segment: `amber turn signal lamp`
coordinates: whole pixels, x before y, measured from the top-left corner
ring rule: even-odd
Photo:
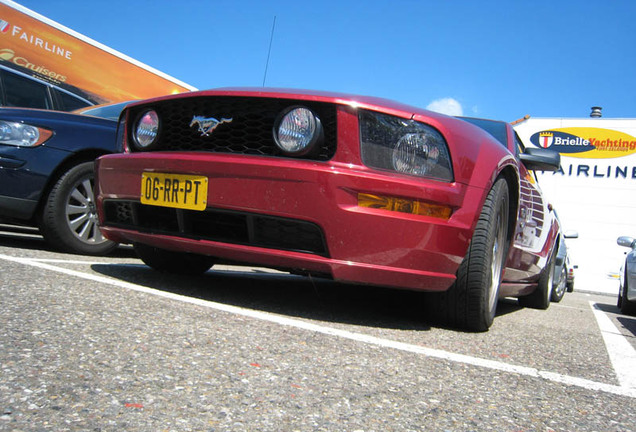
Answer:
[[[375,195],[363,193],[358,193],[358,206],[366,208],[380,209],[418,215],[438,218],[446,220],[450,218],[452,208],[448,207],[426,203],[419,201],[393,197]]]

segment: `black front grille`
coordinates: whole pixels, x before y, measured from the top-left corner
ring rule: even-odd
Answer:
[[[285,250],[328,256],[327,248],[322,231],[318,225],[305,221],[261,215],[252,213],[229,211],[209,208],[204,211],[195,211],[143,205],[138,202],[132,201],[109,200],[104,202],[105,218],[104,225],[135,230],[148,233],[164,234],[181,237]]]
[[[163,151],[199,151],[285,157],[274,141],[272,132],[279,115],[288,107],[302,105],[312,109],[318,116],[323,124],[324,138],[321,146],[303,158],[322,161],[331,159],[336,152],[336,107],[332,104],[284,99],[268,98],[212,96],[199,96],[165,100],[149,105],[132,108],[129,117],[132,122],[128,138],[130,140],[135,121],[144,111],[150,108],[155,110],[159,115],[161,122],[159,133],[159,145],[152,150]],[[221,124],[208,136],[203,136],[196,125],[190,126],[195,115],[220,120],[224,118],[233,120]],[[130,151],[138,151],[132,147]]]

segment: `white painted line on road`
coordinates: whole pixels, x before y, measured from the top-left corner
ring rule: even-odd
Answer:
[[[90,265],[111,265],[113,262],[106,262],[102,261],[100,262],[96,261],[76,260],[55,259],[35,258],[30,258],[28,259],[34,262],[55,263],[77,264]]]
[[[636,351],[625,337],[618,329],[611,320],[599,307],[596,303],[589,301],[590,305],[595,316],[605,343],[607,351],[619,382],[622,387],[636,389]]]
[[[433,358],[510,373],[533,378],[541,378],[548,381],[583,388],[588,390],[599,391],[627,397],[636,398],[636,388],[631,388],[602,383],[552,372],[542,371],[535,368],[521,366],[449,352],[348,331],[320,325],[296,319],[273,314],[199,299],[154,289],[131,283],[92,274],[59,267],[25,258],[12,257],[0,254],[0,259],[40,268],[100,283],[194,305],[295,328],[378,346],[422,355]]]
[[[246,273],[256,273],[279,274],[286,275],[290,273],[274,269],[255,267],[251,267],[249,268],[245,266],[221,264],[214,265],[215,272]],[[28,258],[29,260],[34,262],[51,263],[73,264],[88,265],[112,265],[112,262],[102,261],[73,260],[65,259],[39,258]],[[127,266],[148,267],[139,260],[137,264],[122,263],[117,265]]]

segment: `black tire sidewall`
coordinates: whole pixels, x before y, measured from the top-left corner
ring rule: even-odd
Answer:
[[[91,244],[84,242],[77,238],[68,225],[66,218],[66,206],[71,193],[76,186],[85,179],[94,180],[94,161],[89,161],[75,165],[62,174],[55,183],[48,194],[42,208],[40,219],[40,230],[46,241],[54,247],[67,252],[90,255],[102,255],[110,252],[118,245],[110,240],[97,244]]]
[[[185,275],[194,275],[204,273],[212,267],[215,261],[213,257],[207,256],[167,250],[139,243],[135,243],[133,246],[138,257],[148,266],[158,271],[167,273]]]
[[[627,274],[625,274],[625,281],[621,290],[620,295],[621,296],[620,307],[621,313],[628,315],[636,315],[636,301],[628,301],[627,295],[628,287]]]
[[[487,266],[487,271],[488,277],[485,282],[489,285],[482,287],[481,294],[484,296],[483,303],[484,308],[482,312],[486,329],[492,325],[496,313],[497,301],[499,291],[501,283],[501,278],[505,269],[505,265],[508,253],[508,237],[506,234],[504,244],[499,246],[504,248],[502,253],[501,272],[498,276],[500,280],[498,285],[493,287],[495,300],[491,309],[489,303],[490,292],[488,286],[492,283],[493,275],[491,269],[492,260],[497,259],[492,253],[494,243],[500,229],[507,230],[510,215],[509,212],[509,195],[508,186],[505,180],[501,179],[493,187],[493,195],[494,213],[488,218],[489,224],[488,229],[487,254],[486,261],[482,265]],[[498,214],[500,208],[499,201],[504,200],[505,215],[503,215],[504,219],[502,226],[497,226]]]
[[[472,239],[465,257],[458,270],[456,281],[447,292],[441,294],[439,308],[444,320],[450,325],[472,331],[486,331],[492,325],[496,311],[497,299],[500,283],[493,287],[495,299],[494,306],[490,308],[490,289],[493,279],[492,270],[493,248],[498,232],[499,210],[503,209],[501,228],[506,230],[500,266],[500,271],[503,273],[508,253],[509,243],[508,227],[510,214],[509,209],[509,188],[505,179],[499,178],[489,192],[479,217]]]

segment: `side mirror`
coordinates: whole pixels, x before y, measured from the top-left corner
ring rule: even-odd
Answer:
[[[557,171],[560,167],[560,153],[548,149],[538,148],[526,148],[519,156],[522,162],[528,170],[539,171]]]
[[[574,239],[579,237],[579,235],[577,231],[571,230],[569,230],[564,233],[564,237],[567,239],[571,238]]]
[[[617,244],[621,246],[631,248],[635,248],[636,246],[636,239],[626,236],[622,236],[617,239]]]

